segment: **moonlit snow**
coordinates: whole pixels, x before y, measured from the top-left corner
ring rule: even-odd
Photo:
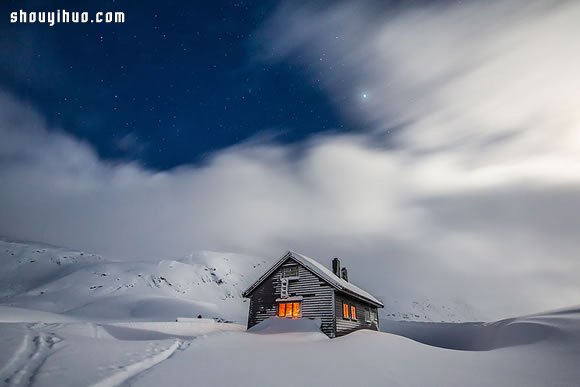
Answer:
[[[0,380],[6,386],[191,386],[296,386],[301,385],[342,386],[365,385],[378,386],[578,386],[580,371],[577,365],[580,354],[580,307],[487,323],[449,323],[418,321],[395,321],[391,315],[401,316],[392,310],[382,311],[381,332],[361,331],[336,339],[329,339],[318,331],[319,321],[270,318],[246,332],[244,310],[248,306],[238,295],[267,268],[261,258],[215,253],[200,253],[185,259],[143,263],[118,262],[95,255],[47,246],[3,241],[0,245],[2,270],[0,276]]]

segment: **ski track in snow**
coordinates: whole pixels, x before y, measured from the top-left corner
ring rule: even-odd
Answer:
[[[21,359],[22,358],[26,357],[26,353],[30,351],[29,347],[30,345],[30,333],[28,330],[23,337],[20,345],[12,357],[4,367],[0,371],[0,379],[6,382],[9,380],[9,376],[16,372],[14,368],[18,369],[18,364]]]
[[[91,387],[111,387],[118,386],[136,377],[142,373],[148,370],[171,357],[175,352],[184,343],[180,340],[176,340],[170,347],[163,351],[127,366],[121,367],[119,371],[95,384]]]
[[[24,336],[21,344],[18,349],[10,360],[0,372],[0,376],[5,385],[10,387],[25,386],[30,386],[34,383],[37,373],[50,355],[55,352],[55,347],[63,340],[55,334],[35,331],[35,325],[27,326],[27,332]]]

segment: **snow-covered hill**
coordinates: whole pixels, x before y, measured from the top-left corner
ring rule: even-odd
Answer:
[[[386,320],[403,321],[434,322],[452,322],[483,321],[487,319],[482,315],[473,307],[460,299],[442,301],[427,297],[422,297],[415,299],[402,296],[398,298],[389,297],[382,300],[385,306],[382,313],[380,314],[381,318]]]
[[[38,244],[0,241],[0,304],[44,311],[91,319],[112,320],[146,320],[167,321],[186,316],[201,316],[228,320],[245,321],[247,307],[240,293],[265,270],[265,261],[260,258],[228,253],[201,252],[179,260],[163,260],[159,262],[127,262],[111,260],[97,255]]]
[[[275,257],[268,261],[262,258],[230,253],[200,252],[181,259],[139,262],[110,259],[98,255],[36,243],[0,240],[0,305],[5,305],[56,313],[93,320],[130,320],[173,321],[176,317],[197,316],[216,318],[245,323],[248,309],[247,300],[241,299],[241,293],[254,281],[267,270]],[[438,302],[426,298],[416,299],[400,296],[396,298],[383,299],[385,307],[380,313],[381,318],[389,320],[416,321],[482,321],[482,317],[466,304],[459,302]]]
[[[247,305],[239,294],[270,266],[263,259],[235,254],[202,252],[183,259],[154,262],[130,262],[116,261],[99,256],[40,244],[0,241],[0,380],[8,386],[41,385],[75,385],[109,386],[125,385],[156,386],[161,384],[219,386],[269,386],[274,379],[278,386],[313,385],[352,386],[360,383],[361,374],[366,385],[433,386],[577,386],[580,375],[577,365],[580,352],[580,309],[576,308],[488,323],[444,323],[408,321],[446,319],[470,308],[438,308],[429,299],[418,302],[387,301],[381,327],[384,332],[360,331],[331,341],[319,331],[315,321],[271,319],[247,333],[244,325]],[[175,322],[175,318],[200,315],[206,318]],[[215,317],[242,322],[238,324],[214,322]],[[290,367],[298,372],[287,373]]]

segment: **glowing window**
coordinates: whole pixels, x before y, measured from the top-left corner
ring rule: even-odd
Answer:
[[[357,318],[356,306],[352,305],[351,306],[351,318],[354,320],[358,319]]]
[[[278,317],[295,318],[300,318],[300,311],[301,307],[300,302],[284,302],[278,304]]]
[[[343,318],[348,319],[349,317],[349,305],[347,303],[343,303]]]
[[[294,302],[293,305],[292,317],[295,318],[301,317],[300,316],[300,303],[298,302]]]

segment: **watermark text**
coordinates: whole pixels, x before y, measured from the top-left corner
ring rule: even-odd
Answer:
[[[85,12],[61,10],[51,11],[26,11],[22,10],[10,12],[10,22],[12,23],[33,24],[31,23],[47,24],[50,26],[57,24],[80,23],[78,24],[93,23],[125,23],[125,13],[117,11],[115,12],[97,12],[93,13]]]

